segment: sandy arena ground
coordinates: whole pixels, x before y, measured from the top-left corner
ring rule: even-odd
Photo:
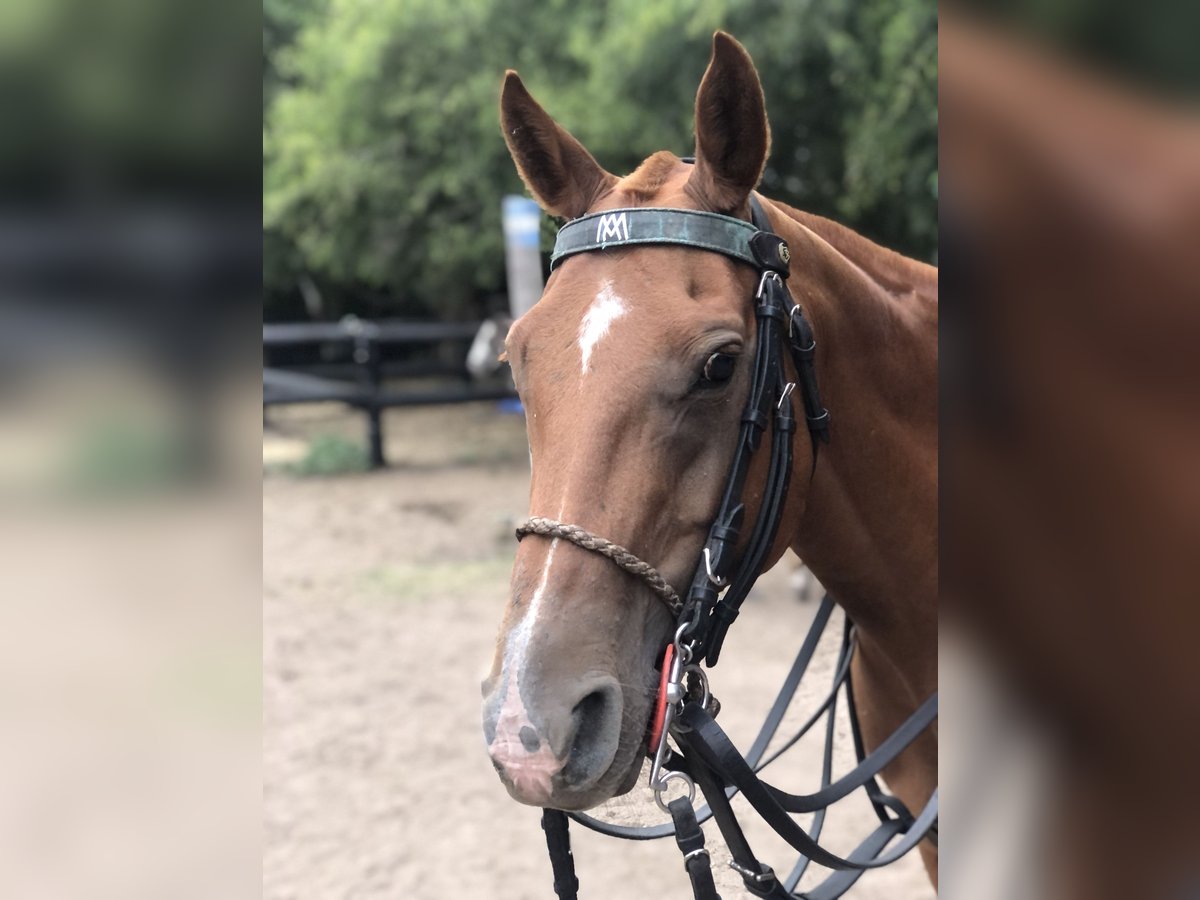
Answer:
[[[482,405],[390,412],[386,425],[391,469],[380,473],[304,479],[277,472],[278,463],[297,456],[314,433],[338,433],[362,440],[363,421],[331,406],[273,410],[264,443],[263,527],[264,531],[264,897],[273,900],[496,898],[503,900],[554,898],[537,811],[511,802],[487,760],[480,725],[480,680],[489,667],[513,554],[512,523],[527,513],[528,471],[523,421]],[[713,689],[725,705],[720,719],[739,747],[747,748],[792,660],[816,606],[798,601],[789,587],[790,556],[756,586],[712,676]],[[685,900],[692,896],[673,840],[637,844],[605,838],[574,825],[572,836],[583,898]],[[895,866],[865,875],[848,896],[862,900],[925,900],[934,896],[915,852]],[[855,797],[831,814],[822,843],[844,854],[866,835],[876,820],[865,801]],[[817,787],[820,736],[801,744],[770,770],[772,781],[797,793]],[[801,722],[827,689],[840,619],[838,614],[785,724]],[[786,873],[795,856],[748,814],[747,831],[760,857]],[[748,896],[731,870],[717,829],[705,826],[720,891],[727,900]],[[619,816],[653,823],[663,819],[643,786],[613,804]],[[848,729],[842,721],[836,774],[853,765]]]

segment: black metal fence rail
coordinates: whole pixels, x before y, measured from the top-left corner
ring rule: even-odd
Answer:
[[[471,343],[481,323],[408,322],[395,320],[367,321],[354,319],[335,323],[290,323],[264,324],[263,418],[270,406],[338,401],[363,411],[367,415],[370,464],[377,468],[386,465],[382,413],[389,407],[430,405],[510,399],[517,396],[510,384],[479,384],[470,382],[464,364],[459,371],[465,382],[452,386],[403,391],[384,390],[383,348],[390,345],[411,344]],[[266,363],[270,348],[344,342],[351,343],[353,382],[272,365]],[[419,364],[402,367],[406,376],[446,375],[445,363],[432,363],[426,368]]]
[[[458,341],[471,342],[478,330],[480,322],[455,323],[449,322],[418,322],[395,320],[355,320],[327,323],[281,323],[263,324],[263,346],[281,346],[352,340],[365,336],[382,343],[392,344],[415,343],[437,343],[445,341]]]

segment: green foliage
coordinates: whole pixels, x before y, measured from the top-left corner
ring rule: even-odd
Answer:
[[[287,77],[285,73],[280,71],[278,63],[284,55],[283,51],[294,42],[302,29],[307,25],[320,22],[324,11],[323,0],[263,0],[262,6],[263,26],[263,100],[264,108],[268,107],[280,89],[297,84],[297,79]]]
[[[386,292],[399,309],[445,317],[477,315],[481,296],[504,284],[500,196],[523,191],[498,131],[498,88],[505,68],[516,68],[540,102],[611,171],[625,174],[658,148],[685,154],[692,150],[692,103],[716,27],[727,29],[746,45],[762,74],[773,132],[773,151],[763,182],[764,192],[801,208],[838,219],[888,246],[929,259],[936,249],[936,8],[931,0],[684,0],[606,0],[582,5],[560,0],[469,0],[451,5],[433,0],[274,0],[264,9],[268,21],[280,9],[297,24],[291,44],[285,25],[272,29],[272,47],[264,46],[272,88],[264,135],[264,251],[269,291],[288,292],[305,275],[321,285],[326,296],[351,287]]]
[[[370,465],[365,447],[337,435],[324,434],[315,436],[310,443],[305,457],[290,468],[291,473],[302,476],[331,476],[366,471]]]

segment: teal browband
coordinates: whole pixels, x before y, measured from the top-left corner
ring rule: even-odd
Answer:
[[[667,208],[630,208],[612,210],[583,216],[568,223],[559,230],[551,260],[552,269],[566,257],[583,252],[650,244],[682,245],[720,253],[757,267],[759,262],[751,250],[749,240],[760,231],[749,222],[715,213]]]

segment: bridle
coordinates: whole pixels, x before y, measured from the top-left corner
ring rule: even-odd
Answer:
[[[898,859],[927,836],[936,839],[937,791],[917,817],[896,798],[884,793],[875,777],[937,717],[936,693],[870,755],[865,755],[850,691],[850,663],[855,637],[847,618],[831,693],[800,731],[772,756],[764,757],[829,620],[834,602],[826,595],[789,674],[751,750],[743,758],[714,719],[717,709],[700,662],[715,666],[729,628],[759,574],[779,528],[792,471],[793,395],[798,387],[812,448],[811,482],[820,445],[829,441],[830,416],[822,403],[816,380],[813,328],[786,288],[791,258],[789,247],[774,231],[757,197],[750,195],[751,222],[707,212],[665,208],[618,209],[577,218],[560,228],[551,260],[552,269],[571,255],[648,244],[684,246],[722,254],[755,268],[759,276],[754,296],[757,336],[749,396],[742,415],[738,442],[722,498],[683,601],[660,573],[625,548],[574,525],[534,516],[516,528],[517,539],[533,534],[564,539],[607,558],[648,585],[670,610],[677,627],[665,654],[650,782],[657,804],[672,815],[672,824],[644,828],[614,825],[574,812],[570,817],[596,831],[632,840],[676,836],[697,900],[717,898],[700,821],[715,818],[748,890],[756,897],[829,899],[841,896],[866,869],[880,867]],[[821,790],[811,795],[790,795],[760,780],[756,775],[824,717],[827,723]],[[828,806],[860,788],[865,789],[881,823],[849,857],[838,857],[817,844]],[[790,874],[782,879],[753,855],[728,800],[739,791],[783,839],[802,855]],[[578,890],[564,812],[546,809],[543,818],[559,900],[574,900]],[[770,429],[770,458],[763,499],[740,557],[734,556],[745,525],[744,489],[751,462]],[[834,723],[838,694],[845,688],[858,766],[839,780],[831,781]],[[793,892],[810,861],[835,870],[818,888],[800,895]],[[672,779],[684,783],[688,795],[665,803],[663,795]],[[790,817],[799,813],[816,813],[808,833]],[[709,803],[697,813],[693,806],[697,783]],[[786,354],[790,353],[797,380],[787,381]],[[666,734],[672,734],[681,752],[670,749]]]
[[[704,656],[709,666],[717,664],[724,636],[758,575],[779,527],[792,467],[792,436],[796,428],[791,399],[798,382],[786,381],[785,340],[793,358],[812,444],[812,465],[815,472],[818,446],[829,441],[830,415],[821,403],[814,363],[815,342],[810,324],[785,288],[792,254],[784,241],[773,231],[757,197],[750,196],[752,222],[707,212],[662,208],[621,209],[587,215],[569,222],[559,231],[551,261],[552,269],[571,255],[646,244],[681,245],[719,253],[754,267],[760,273],[754,300],[758,328],[749,399],[742,415],[736,450],[719,507],[697,565],[685,603],[679,606],[656,587],[665,582],[655,569],[624,549],[575,525],[567,525],[542,517],[531,518],[517,528],[518,539],[532,533],[564,538],[592,551],[607,545],[641,565],[638,573],[666,602],[677,622],[688,623],[687,640],[697,658]],[[735,566],[734,554],[744,523],[743,491],[752,460],[769,426],[771,430],[770,464],[764,496],[747,547]]]

